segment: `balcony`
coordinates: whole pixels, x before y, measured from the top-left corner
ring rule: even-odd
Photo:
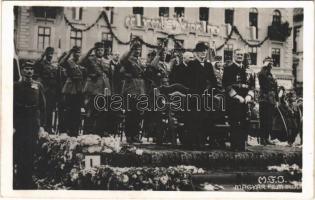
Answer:
[[[270,39],[271,40],[283,42],[291,35],[291,32],[292,28],[290,27],[288,22],[284,22],[286,23],[279,23],[281,24],[275,23],[274,23],[270,26],[268,26],[268,35]]]

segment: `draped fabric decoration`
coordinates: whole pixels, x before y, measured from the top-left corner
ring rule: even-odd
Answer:
[[[104,20],[108,28],[110,33],[116,41],[120,44],[124,45],[128,45],[132,44],[135,40],[140,42],[142,44],[150,48],[154,48],[155,49],[161,47],[158,45],[148,43],[141,38],[139,37],[130,38],[129,41],[122,41],[115,33],[112,28],[111,24],[105,11],[102,11],[102,12],[93,24],[83,29],[75,27],[75,25],[70,22],[68,18],[64,15],[64,17],[66,24],[70,26],[73,30],[80,31],[84,31],[82,32],[88,31],[94,27],[101,19],[105,19]],[[227,37],[226,37],[224,42],[215,49],[217,51],[221,50],[227,43],[231,38],[234,33],[236,34],[243,43],[249,47],[261,47],[264,43],[266,40],[270,39],[269,34],[261,41],[260,42],[256,44],[250,43],[245,39],[244,38],[236,26],[232,26],[230,32]],[[193,49],[187,49],[183,47],[181,43],[177,40],[173,34],[164,33],[161,34],[164,34],[168,37],[164,38],[173,40],[176,45],[180,50],[185,51],[193,51]],[[288,23],[285,24],[288,26]]]

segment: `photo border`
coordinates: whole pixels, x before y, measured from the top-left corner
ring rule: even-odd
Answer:
[[[107,1],[105,2],[95,1],[3,1],[1,8],[2,17],[1,22],[1,85],[1,163],[1,196],[6,197],[61,198],[91,198],[114,199],[182,199],[208,199],[210,198],[223,199],[229,198],[242,199],[246,198],[251,199],[261,198],[266,199],[311,199],[314,195],[314,99],[314,2],[310,1],[244,1],[240,2],[236,1],[176,1],[172,2],[166,1]],[[50,191],[46,190],[33,190],[29,191],[23,190],[12,190],[13,176],[12,168],[13,136],[13,71],[12,62],[14,53],[13,49],[13,6],[35,6],[35,5],[75,7],[75,6],[92,7],[102,7],[106,6],[121,7],[132,7],[136,6],[149,7],[157,7],[161,5],[171,7],[177,6],[192,7],[197,7],[204,6],[216,8],[229,7],[242,7],[246,8],[253,7],[276,8],[292,8],[299,7],[304,8],[303,65],[303,107],[304,113],[303,132],[303,158],[302,193],[278,192],[166,192],[140,191],[142,192],[126,191],[82,191],[78,190],[68,191],[54,190]]]

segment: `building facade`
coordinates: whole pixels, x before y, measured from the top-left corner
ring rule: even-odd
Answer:
[[[287,88],[293,88],[293,33],[289,34],[285,39],[277,37],[270,37],[258,47],[248,47],[237,34],[233,34],[230,39],[226,41],[234,25],[245,40],[251,44],[260,44],[270,33],[270,26],[274,24],[282,24],[287,21],[291,27],[293,23],[293,8],[222,8],[152,7],[104,7],[100,8],[84,7],[15,7],[15,47],[20,58],[37,59],[46,47],[51,46],[55,48],[57,57],[64,51],[68,50],[74,45],[81,46],[83,53],[88,51],[96,41],[106,41],[112,47],[111,51],[123,53],[128,49],[128,45],[120,44],[111,34],[105,20],[101,19],[95,23],[101,13],[105,12],[111,24],[112,30],[121,41],[129,41],[131,37],[138,36],[146,42],[156,45],[168,34],[173,34],[177,42],[169,40],[168,47],[177,49],[179,44],[188,49],[192,49],[197,42],[203,41],[208,43],[214,49],[225,43],[224,47],[215,53],[222,56],[223,61],[231,60],[233,50],[237,48],[244,48],[250,55],[252,62],[252,69],[257,72],[261,69],[263,58],[269,56],[274,58],[276,65],[273,70],[279,84]],[[151,48],[144,46],[142,50],[142,56],[146,57]],[[79,29],[86,29],[92,26],[88,31],[74,31],[67,21]]]
[[[293,67],[294,83],[294,87],[298,95],[302,95],[303,93],[303,15],[303,8],[294,8],[293,27]]]

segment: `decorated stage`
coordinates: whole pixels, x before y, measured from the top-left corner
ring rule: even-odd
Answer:
[[[260,146],[249,146],[245,152],[234,152],[227,149],[212,149],[208,147],[196,150],[183,148],[182,146],[160,145],[149,143],[129,145],[117,137],[102,137],[95,135],[83,135],[76,137],[70,137],[65,134],[57,135],[50,135],[43,132],[40,136],[38,153],[36,158],[34,179],[38,189],[107,190],[143,190],[216,191],[288,191],[301,192],[302,162],[302,147],[295,147],[274,145]]]

